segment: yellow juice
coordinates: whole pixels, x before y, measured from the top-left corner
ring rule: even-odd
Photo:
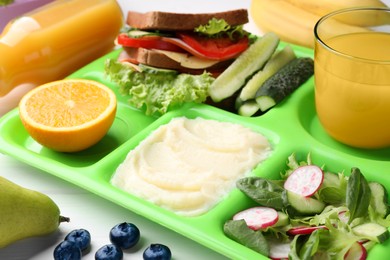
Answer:
[[[58,0],[14,20],[7,25],[0,36],[0,97],[21,85],[29,84],[35,86],[51,81],[63,78],[83,66],[113,49],[115,39],[123,24],[123,17],[121,9],[115,0]]]
[[[337,36],[326,40],[326,43],[331,49],[325,47],[317,41],[315,48],[315,98],[317,114],[321,123],[327,132],[336,139],[348,145],[364,148],[381,148],[390,146],[390,33],[365,32],[363,33],[354,33]]]

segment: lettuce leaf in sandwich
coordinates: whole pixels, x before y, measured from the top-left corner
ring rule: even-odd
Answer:
[[[209,73],[205,72],[199,75],[193,75],[181,73],[171,70],[170,71],[164,70],[163,71],[155,70],[153,74],[147,72],[150,68],[143,66],[139,66],[140,71],[128,63],[119,61],[112,59],[107,59],[105,65],[105,74],[120,88],[120,92],[125,95],[129,95],[129,103],[133,106],[140,109],[144,109],[146,115],[161,115],[166,113],[170,107],[176,106],[188,102],[202,103],[208,98],[208,90],[214,79]]]

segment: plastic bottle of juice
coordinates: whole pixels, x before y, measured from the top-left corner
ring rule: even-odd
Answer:
[[[4,29],[0,37],[0,115],[4,106],[1,102],[9,92],[22,92],[44,83],[63,78],[78,69],[113,49],[115,39],[123,25],[123,13],[115,0],[57,0],[11,21]]]

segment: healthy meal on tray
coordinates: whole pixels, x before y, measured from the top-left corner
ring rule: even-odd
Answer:
[[[125,23],[115,37],[117,48],[79,69],[64,79],[52,80],[41,84],[22,97],[19,107],[0,118],[0,151],[79,186],[194,240],[232,259],[375,259],[385,257],[389,249],[390,225],[388,194],[390,184],[385,175],[390,153],[388,149],[378,150],[372,153],[337,143],[326,135],[317,118],[314,101],[314,58],[312,50],[281,41],[278,34],[272,32],[256,35],[243,29],[249,20],[246,8],[212,13],[179,13],[156,11],[141,13],[125,9]],[[59,209],[54,205],[57,218]]]

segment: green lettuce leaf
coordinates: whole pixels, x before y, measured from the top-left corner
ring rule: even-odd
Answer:
[[[209,87],[214,80],[209,73],[204,73],[200,75],[180,74],[174,71],[160,70],[149,71],[151,70],[138,71],[131,66],[113,59],[107,59],[105,65],[105,71],[107,76],[118,85],[122,94],[129,95],[129,103],[133,106],[140,109],[144,109],[146,115],[161,115],[166,113],[169,108],[189,102],[201,103],[205,101],[208,95],[208,91]]]
[[[350,212],[349,222],[356,218],[363,217],[367,216],[368,212],[368,208],[370,204],[371,195],[371,191],[368,182],[358,168],[354,167],[348,180],[347,186],[346,197],[346,204]]]
[[[247,177],[241,179],[236,182],[236,186],[245,194],[250,198],[256,202],[263,206],[271,207],[277,210],[280,210],[284,209],[286,197],[286,192],[284,188],[276,182],[262,178],[252,176],[254,177]]]
[[[244,220],[227,220],[224,225],[224,232],[228,237],[241,244],[265,256],[269,256],[270,249],[267,241],[263,236],[262,232],[249,229]]]
[[[203,35],[205,35],[209,37],[220,37],[223,35],[228,35],[229,38],[233,40],[236,36],[238,39],[249,34],[243,29],[243,25],[234,26],[230,26],[224,19],[219,19],[213,18],[205,25],[201,25],[194,29],[194,31]]]

